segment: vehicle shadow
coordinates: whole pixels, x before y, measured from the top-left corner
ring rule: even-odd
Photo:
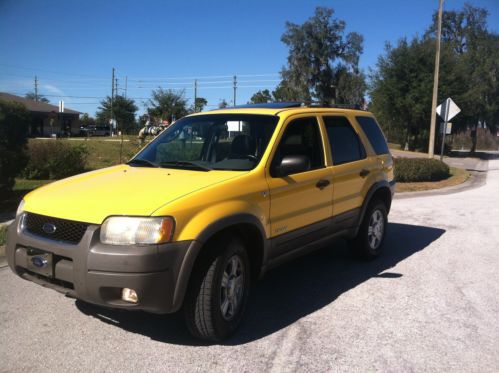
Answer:
[[[424,249],[444,234],[445,230],[429,227],[394,223],[390,223],[382,257],[370,262],[360,262],[352,258],[344,241],[337,241],[309,255],[299,258],[271,271],[254,287],[245,317],[240,327],[233,337],[223,342],[224,345],[241,345],[265,337],[320,309],[329,304],[345,292],[374,277],[381,277],[396,281],[404,274],[386,271],[410,256]],[[105,309],[76,300],[76,306],[83,313],[131,332],[141,334],[162,342],[185,345],[203,345],[203,343],[189,336],[180,313],[169,315],[155,315],[142,312],[132,312]]]

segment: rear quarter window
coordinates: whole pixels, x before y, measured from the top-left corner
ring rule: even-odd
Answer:
[[[368,138],[373,148],[377,155],[385,154],[389,153],[388,145],[382,131],[377,123],[374,118],[365,116],[358,116],[355,118]]]

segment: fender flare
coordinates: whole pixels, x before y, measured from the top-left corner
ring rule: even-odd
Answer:
[[[253,215],[245,213],[241,213],[228,216],[215,221],[206,227],[189,246],[182,262],[175,287],[172,306],[174,311],[178,310],[182,306],[194,265],[206,242],[217,233],[227,228],[240,224],[250,224],[256,227],[260,233],[262,241],[262,246],[264,251],[263,258],[267,250],[268,242],[265,231],[259,219]]]
[[[386,188],[391,194],[391,187],[390,183],[386,180],[382,180],[375,183],[374,183],[368,191],[365,198],[361,208],[361,212],[359,216],[359,218],[355,231],[355,236],[357,235],[358,231],[363,220],[368,206],[371,201],[373,196],[376,192],[382,188]]]

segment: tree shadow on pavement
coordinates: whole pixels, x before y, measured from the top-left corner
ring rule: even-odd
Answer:
[[[352,258],[344,241],[337,241],[311,254],[294,260],[269,272],[253,289],[244,320],[234,336],[222,343],[226,345],[235,345],[244,344],[262,338],[290,325],[299,319],[320,309],[329,304],[345,292],[374,277],[387,278],[396,282],[403,274],[386,271],[410,256],[424,249],[441,236],[446,230],[421,226],[390,223],[382,256],[372,262],[360,262]],[[189,335],[183,321],[182,315],[178,313],[171,315],[155,315],[142,312],[133,312],[105,309],[76,300],[76,305],[81,312],[134,333],[138,333],[166,343],[186,345],[200,345],[204,344]]]

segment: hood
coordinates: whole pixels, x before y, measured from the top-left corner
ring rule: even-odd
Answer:
[[[208,172],[176,169],[140,167],[133,167],[126,165],[120,165],[75,176],[48,184],[28,194],[25,198],[25,210],[29,212],[71,220],[100,224],[110,215],[148,216],[160,207],[181,197],[212,185],[241,175],[241,172],[212,170]]]

